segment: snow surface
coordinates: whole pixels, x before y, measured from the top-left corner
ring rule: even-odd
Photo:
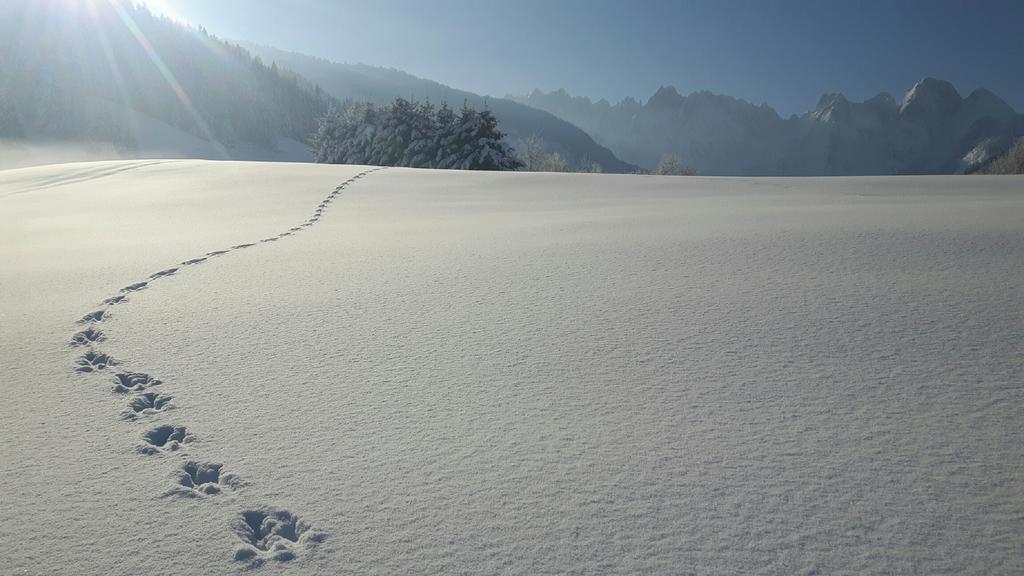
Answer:
[[[1023,573],[1024,554],[1024,179],[1013,177],[757,179],[383,170],[355,178],[368,167],[187,161],[138,161],[77,164],[0,171],[0,340],[5,356],[0,409],[0,572],[15,574],[233,574],[253,568],[265,573],[764,574]],[[102,309],[102,320],[75,322]]]
[[[198,137],[150,116],[133,110],[124,110],[123,115],[131,136],[132,146],[116,146],[109,142],[79,142],[63,140],[42,140],[38,139],[0,140],[0,170],[52,164],[97,161],[180,158],[285,162],[310,162],[314,155],[309,146],[293,139],[279,138],[271,148],[252,144],[240,144],[229,147]]]

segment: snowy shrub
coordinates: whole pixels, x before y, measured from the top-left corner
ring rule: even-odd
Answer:
[[[536,136],[531,136],[525,142],[525,151],[520,158],[523,165],[523,170],[534,172],[565,172],[569,171],[568,164],[557,152],[549,153],[545,149],[542,140]]]
[[[659,175],[672,175],[689,176],[696,175],[694,171],[683,164],[679,157],[673,154],[666,154],[661,159],[658,165],[653,173]]]

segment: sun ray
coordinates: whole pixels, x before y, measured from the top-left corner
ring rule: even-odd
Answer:
[[[122,102],[127,110],[133,110],[131,94],[128,89],[119,65],[100,15],[93,0],[85,0],[86,8],[93,26],[96,31],[109,69],[114,80],[115,85]],[[134,136],[137,131],[136,120],[132,114],[126,112],[125,116]]]
[[[117,13],[122,22],[142,48],[169,86],[177,98],[194,120],[206,139],[216,146],[225,159],[230,159],[230,155],[225,147],[215,137],[204,119],[195,108],[187,93],[130,15],[121,4],[119,0],[107,0]]]

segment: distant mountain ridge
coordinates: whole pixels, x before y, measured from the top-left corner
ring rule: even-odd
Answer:
[[[857,175],[962,173],[973,171],[1005,152],[1024,131],[1024,117],[990,91],[980,88],[963,98],[948,81],[925,77],[898,101],[886,92],[862,102],[852,102],[841,94],[825,94],[813,111],[783,119],[771,107],[705,91],[683,96],[672,86],[663,86],[643,104],[630,98],[613,105],[604,100],[593,102],[587,98],[569,96],[564,90],[548,93],[537,91],[514,100],[551,112],[583,128],[622,158],[650,169],[664,153],[674,153],[701,175]]]
[[[314,83],[332,97],[342,100],[366,101],[380,104],[390,102],[399,97],[414,100],[429,100],[436,105],[445,102],[457,109],[465,102],[477,109],[487,108],[492,111],[511,144],[518,150],[522,150],[526,139],[534,136],[540,139],[549,152],[556,152],[566,159],[572,168],[586,168],[593,163],[599,164],[605,172],[628,173],[637,170],[637,166],[621,160],[612,151],[596,142],[586,131],[554,114],[504,98],[492,98],[453,88],[397,70],[360,64],[337,63],[324,59],[247,42],[239,41],[240,45],[263,60],[291,70]]]

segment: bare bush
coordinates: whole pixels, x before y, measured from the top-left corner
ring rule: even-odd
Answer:
[[[693,170],[683,164],[679,157],[674,154],[664,154],[653,173],[659,175],[692,176],[696,174]]]

